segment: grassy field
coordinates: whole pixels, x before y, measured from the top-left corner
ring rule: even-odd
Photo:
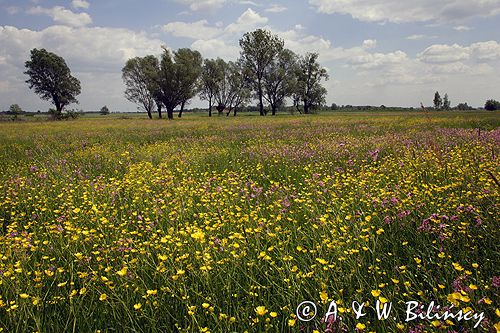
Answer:
[[[312,116],[246,117],[216,117],[188,116],[176,121],[87,117],[75,121],[0,123],[0,243],[0,332],[253,332],[498,332],[500,328],[499,292],[500,284],[500,168],[499,163],[500,113],[413,113],[340,113]],[[410,301],[435,304],[486,316],[475,329],[476,320],[464,321],[429,318],[407,321],[406,305]],[[316,319],[306,322],[297,317],[296,307],[305,300],[317,305]],[[393,310],[387,320],[378,320],[376,313],[377,300],[380,306],[392,303]],[[364,303],[366,316],[357,319],[351,302]],[[338,317],[323,319],[333,300],[337,306]]]

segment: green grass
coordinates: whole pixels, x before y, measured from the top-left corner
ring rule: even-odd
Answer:
[[[498,319],[499,247],[499,175],[498,154],[500,113],[485,112],[393,113],[348,113],[301,115],[218,117],[188,114],[179,120],[120,119],[120,115],[86,117],[73,121],[0,123],[0,224],[6,228],[0,231],[0,329],[9,332],[245,332],[324,332],[329,328],[320,319],[334,299],[342,310],[343,321],[334,323],[332,329],[340,330],[437,332],[472,328],[474,322],[432,322],[426,319],[405,323],[405,302],[413,300],[485,313],[486,318],[478,331],[494,331]],[[317,303],[319,314],[316,320],[302,324],[295,315],[297,304],[307,300]],[[388,321],[378,321],[373,311],[376,300],[393,302],[394,312]],[[352,301],[366,302],[367,316],[357,320],[349,309]]]

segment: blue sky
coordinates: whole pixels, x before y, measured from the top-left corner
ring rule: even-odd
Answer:
[[[98,0],[49,1],[45,0],[0,0],[0,109],[6,109],[15,102],[27,110],[47,110],[51,104],[41,100],[28,89],[23,71],[30,49],[43,47],[64,57],[75,75],[82,83],[82,93],[79,97],[80,104],[73,107],[96,111],[106,104],[112,111],[133,111],[137,108],[123,97],[124,87],[121,78],[121,69],[128,58],[161,53],[161,45],[173,49],[188,47],[199,50],[205,58],[237,59],[239,52],[238,41],[244,32],[260,28],[269,29],[285,40],[285,45],[297,53],[319,52],[321,64],[329,70],[330,80],[324,83],[328,91],[327,103],[362,105],[397,105],[408,106],[431,105],[434,91],[449,94],[453,106],[462,101],[480,107],[489,98],[500,99],[500,0],[312,0],[292,1],[230,0]],[[204,102],[194,99],[191,106],[204,106]]]

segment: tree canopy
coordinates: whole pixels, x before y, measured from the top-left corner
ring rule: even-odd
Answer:
[[[154,56],[150,55],[145,57],[136,57],[128,60],[122,70],[122,77],[126,87],[125,93],[125,97],[130,101],[137,104],[147,112],[149,118],[152,119],[152,111],[156,103],[155,97],[158,90],[155,79],[158,74],[159,68],[159,60]]]
[[[55,54],[44,49],[31,49],[30,59],[25,64],[26,70],[25,74],[30,78],[25,82],[29,84],[30,89],[34,89],[35,93],[39,95],[42,99],[51,101],[56,108],[56,113],[61,113],[66,106],[72,103],[78,103],[76,98],[81,92],[80,81],[71,75],[71,72],[63,58]]]
[[[284,47],[284,41],[277,36],[266,30],[258,29],[252,32],[246,32],[239,42],[241,49],[241,60],[243,67],[245,76],[247,80],[251,85],[259,101],[259,109],[261,117],[265,115],[263,100],[264,98],[264,91],[263,82],[264,76],[269,67],[278,56]]]

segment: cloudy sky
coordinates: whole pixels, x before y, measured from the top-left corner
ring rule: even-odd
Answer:
[[[489,98],[500,99],[500,0],[299,0],[295,1],[231,0],[87,0],[59,1],[37,0],[0,0],[0,109],[6,109],[15,102],[27,110],[47,110],[50,104],[41,100],[28,89],[23,72],[30,49],[43,47],[64,57],[74,74],[83,83],[78,108],[95,111],[106,105],[113,111],[135,111],[136,107],[123,98],[124,87],[121,78],[121,69],[128,58],[150,54],[160,55],[162,45],[172,49],[187,47],[199,50],[205,58],[237,59],[239,53],[238,41],[245,32],[260,28],[271,30],[285,40],[286,46],[297,53],[319,52],[322,65],[328,69],[331,79],[324,84],[328,90],[327,103],[363,105],[419,106],[420,102],[431,106],[434,91],[448,92],[453,105],[463,102],[479,107]],[[192,106],[205,106],[200,101],[193,101]]]

